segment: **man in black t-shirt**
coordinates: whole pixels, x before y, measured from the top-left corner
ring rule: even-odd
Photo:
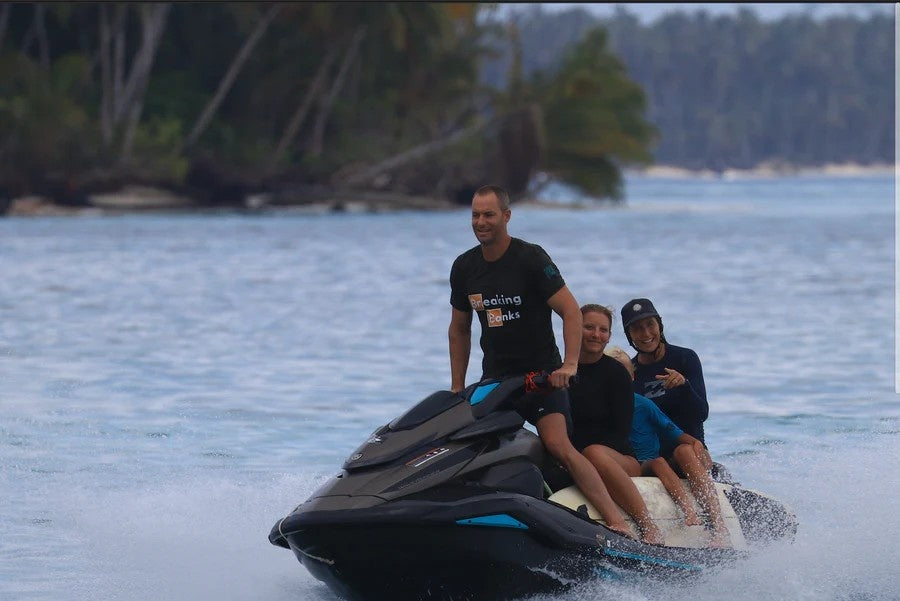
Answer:
[[[560,291],[564,300],[568,296],[563,279],[548,255],[541,247],[510,237],[506,251],[496,260],[486,260],[482,247],[477,246],[459,256],[451,271],[451,306],[469,315],[475,311],[482,325],[481,345],[484,355],[482,366],[483,378],[496,378],[541,369],[551,372],[559,368],[562,362],[552,329],[550,299]]]
[[[471,348],[471,328],[473,312],[477,314],[481,327],[481,347],[484,353],[482,379],[519,375],[534,371],[547,370],[554,390],[548,394],[531,393],[517,403],[516,410],[535,427],[547,451],[566,467],[585,496],[595,506],[611,529],[631,537],[621,511],[612,500],[596,469],[572,445],[569,438],[570,416],[567,388],[578,367],[582,319],[580,308],[551,259],[542,248],[510,236],[506,228],[511,216],[508,193],[498,186],[484,186],[476,191],[472,201],[472,227],[479,245],[460,255],[454,262],[450,275],[452,315],[448,334],[451,370],[451,391],[458,392],[464,389]],[[562,362],[552,329],[551,310],[562,317],[565,356]]]

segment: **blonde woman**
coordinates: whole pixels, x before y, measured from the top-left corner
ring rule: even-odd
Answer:
[[[590,304],[582,306],[582,337],[577,371],[578,377],[569,389],[573,427],[572,438],[573,445],[596,469],[613,499],[637,524],[643,541],[662,545],[662,536],[630,476],[640,474],[640,467],[631,449],[629,438],[633,409],[632,383],[627,371],[613,359],[604,355],[604,350],[609,340],[612,317],[611,310],[600,305]]]

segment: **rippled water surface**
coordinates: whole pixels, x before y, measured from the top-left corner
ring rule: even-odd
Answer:
[[[466,208],[454,212],[377,214],[184,215],[0,219],[0,599],[254,600],[335,600],[287,551],[268,545],[270,527],[313,491],[371,431],[432,391],[448,386],[449,267],[457,254],[475,244]],[[669,340],[699,352],[712,408],[706,427],[710,449],[744,484],[782,498],[797,511],[801,524],[795,544],[766,549],[729,571],[675,586],[587,583],[559,599],[705,600],[798,598],[858,601],[898,599],[900,477],[891,464],[900,453],[900,412],[894,390],[894,190],[892,178],[827,179],[811,177],[757,181],[631,180],[625,207],[612,209],[514,207],[510,232],[542,245],[556,261],[578,301],[620,306],[632,296],[650,296],[662,314]],[[617,323],[612,343],[627,346]],[[475,344],[470,382],[481,361]]]

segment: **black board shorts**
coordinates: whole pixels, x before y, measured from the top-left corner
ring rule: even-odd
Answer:
[[[565,389],[553,389],[549,390],[540,390],[535,392],[525,393],[514,404],[514,408],[526,421],[535,426],[540,419],[549,414],[559,413],[564,416],[568,433],[570,437],[573,430],[569,398],[568,393]]]

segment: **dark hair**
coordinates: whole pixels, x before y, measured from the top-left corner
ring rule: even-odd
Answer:
[[[632,347],[637,349],[632,339],[630,329],[635,322],[648,317],[653,317],[658,324],[660,335],[660,342],[668,344],[664,334],[664,330],[663,323],[659,314],[650,300],[646,298],[637,298],[631,300],[622,307],[621,312],[624,332],[627,340]]]
[[[510,208],[510,198],[508,192],[502,187],[494,185],[483,185],[475,191],[474,196],[485,196],[491,194],[495,195],[499,202],[501,210],[505,211]]]
[[[583,305],[580,309],[582,316],[590,312],[594,312],[602,314],[608,317],[611,325],[614,320],[612,311],[609,307],[597,304],[592,303]]]

